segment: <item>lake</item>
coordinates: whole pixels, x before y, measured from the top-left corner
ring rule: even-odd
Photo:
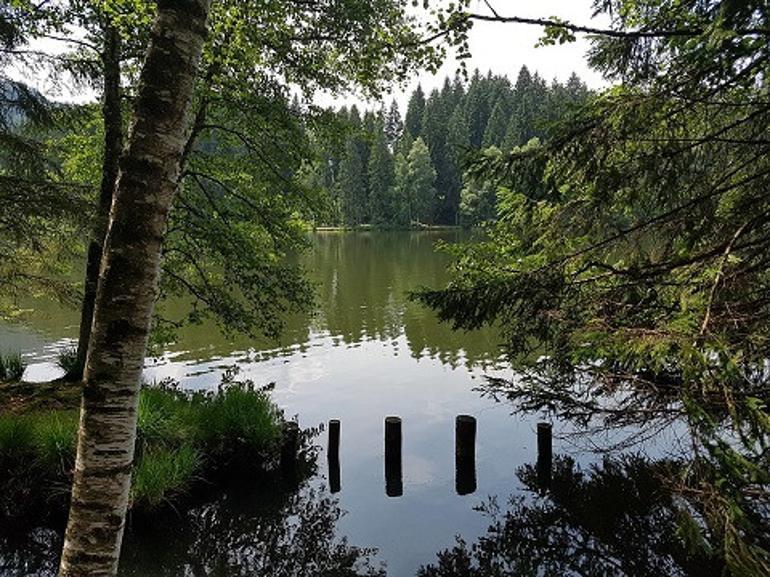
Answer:
[[[224,370],[237,365],[240,377],[259,384],[275,383],[273,397],[289,416],[296,415],[301,427],[320,427],[333,418],[341,421],[339,492],[330,493],[326,460],[321,449],[318,474],[297,492],[245,487],[162,526],[127,531],[121,570],[123,575],[300,575],[313,560],[302,557],[312,548],[323,549],[325,556],[356,555],[363,559],[361,573],[385,567],[389,576],[415,575],[421,566],[437,562],[437,553],[455,545],[458,536],[470,543],[486,532],[491,519],[476,509],[493,499],[503,508],[511,496],[538,503],[541,498],[523,480],[522,468],[536,462],[536,423],[548,416],[512,414],[512,407],[479,393],[485,375],[515,376],[502,359],[497,331],[456,332],[438,322],[430,311],[408,300],[407,293],[420,287],[439,287],[446,283],[448,256],[433,249],[437,241],[454,242],[466,238],[460,231],[317,233],[303,261],[319,291],[314,313],[290,318],[281,342],[224,337],[212,323],[186,328],[162,355],[147,361],[146,378],[151,381],[171,377],[192,389],[216,387]],[[24,326],[0,326],[0,349],[21,350],[29,364],[27,380],[46,380],[57,375],[55,355],[71,345],[77,330],[77,314],[50,303],[35,303],[36,312]],[[462,413],[477,418],[475,485],[458,492],[455,475],[455,418]],[[387,496],[385,487],[383,433],[386,416],[400,416],[403,424],[403,475],[401,496]],[[55,565],[58,537],[40,530],[34,545],[25,575],[43,575]],[[568,426],[554,421],[554,453],[583,463],[596,462],[584,443],[563,435]],[[324,430],[315,440],[323,448],[327,444]]]

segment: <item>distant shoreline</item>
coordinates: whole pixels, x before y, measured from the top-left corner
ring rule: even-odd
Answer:
[[[407,227],[392,227],[364,224],[356,226],[317,226],[310,228],[314,232],[350,232],[373,231],[439,231],[464,230],[465,227],[458,225],[423,225]]]

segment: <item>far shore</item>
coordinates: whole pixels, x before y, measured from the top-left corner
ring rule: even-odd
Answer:
[[[459,225],[429,225],[425,224],[413,225],[409,227],[384,227],[368,224],[353,226],[316,226],[312,227],[312,232],[349,232],[372,231],[434,231],[457,230],[462,230],[467,228]]]

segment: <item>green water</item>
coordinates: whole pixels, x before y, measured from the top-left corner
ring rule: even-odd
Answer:
[[[453,332],[446,324],[439,323],[431,312],[407,299],[408,292],[421,287],[441,287],[446,281],[449,255],[435,249],[438,242],[452,243],[469,238],[463,231],[422,231],[418,232],[364,232],[358,233],[326,232],[313,234],[311,249],[300,258],[316,290],[316,302],[312,311],[287,317],[284,332],[278,340],[225,334],[214,320],[209,319],[200,325],[187,326],[178,331],[176,341],[167,345],[165,353],[176,361],[204,361],[246,351],[263,359],[308,346],[323,336],[329,336],[335,345],[352,346],[365,341],[395,342],[401,337],[405,338],[406,350],[394,346],[394,354],[408,354],[415,358],[431,356],[453,365],[462,363],[468,366],[493,362],[499,357],[496,332],[489,330],[476,332],[471,335]],[[20,304],[29,311],[22,325],[0,326],[0,349],[21,350],[30,364],[49,363],[33,368],[29,377],[39,380],[54,376],[56,369],[50,364],[58,350],[72,346],[77,335],[78,311],[47,300],[28,300]],[[190,304],[184,299],[162,305],[163,315],[173,319],[182,317]]]

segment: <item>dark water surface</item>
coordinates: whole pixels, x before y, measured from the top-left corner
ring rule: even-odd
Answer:
[[[511,415],[511,407],[483,397],[475,389],[486,374],[513,377],[500,358],[497,334],[492,330],[456,334],[436,321],[430,312],[407,300],[406,293],[421,286],[438,287],[446,281],[447,256],[434,252],[435,241],[456,242],[461,232],[370,233],[320,233],[304,261],[319,289],[315,314],[291,318],[281,344],[223,337],[212,323],[186,329],[161,357],[147,362],[147,379],[174,378],[188,388],[216,387],[225,367],[238,365],[241,377],[260,383],[275,382],[274,400],[305,427],[316,427],[333,419],[341,420],[340,476],[341,492],[329,493],[325,455],[320,452],[318,474],[298,492],[262,488],[259,493],[242,488],[164,525],[127,531],[121,571],[124,575],[218,575],[351,575],[385,568],[391,576],[415,575],[421,566],[436,562],[437,553],[454,545],[458,535],[470,543],[486,532],[491,519],[475,509],[495,497],[504,510],[510,496],[538,502],[520,469],[536,460],[536,421],[543,417]],[[48,303],[23,327],[0,327],[0,348],[22,351],[30,365],[26,378],[44,380],[55,376],[54,354],[69,345],[76,332],[77,314]],[[454,429],[457,414],[472,414],[477,420],[476,492],[459,496],[455,484]],[[403,420],[403,496],[386,496],[383,457],[383,421],[390,414]],[[55,566],[58,539],[43,531],[37,540],[29,539],[26,567],[21,574],[41,574]],[[554,422],[554,452],[584,463],[595,460],[580,444],[557,438],[565,427]],[[0,565],[22,571],[24,560],[11,561],[0,543]],[[326,446],[323,432],[317,442]]]

